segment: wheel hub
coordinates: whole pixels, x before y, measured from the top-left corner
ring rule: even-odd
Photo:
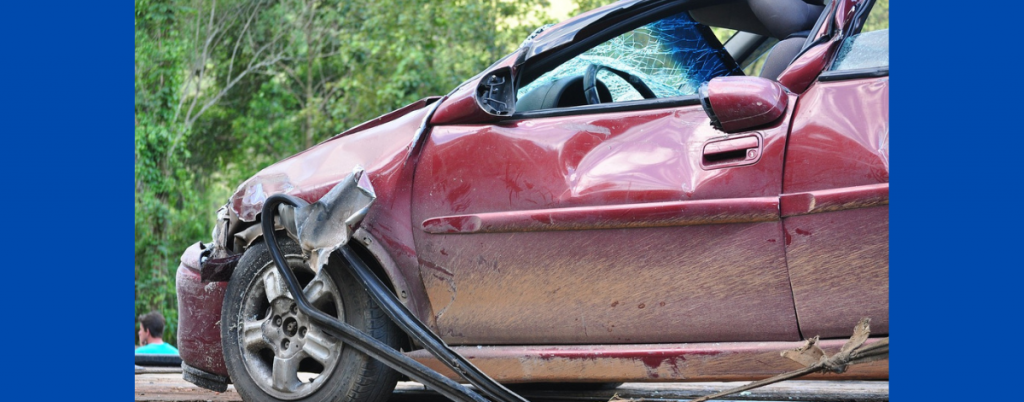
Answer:
[[[276,356],[282,358],[290,358],[301,352],[305,344],[306,333],[310,324],[307,316],[301,312],[297,310],[295,302],[287,298],[279,298],[271,304],[270,319],[265,321],[261,327],[263,335],[273,350]]]

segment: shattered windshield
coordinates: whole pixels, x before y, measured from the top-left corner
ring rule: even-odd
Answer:
[[[640,78],[654,93],[658,98],[694,95],[701,84],[717,76],[742,74],[735,62],[722,47],[709,28],[694,21],[685,11],[667,18],[648,24],[616,37],[589,50],[555,68],[517,91],[517,96],[521,98],[532,90],[568,76],[582,76],[590,64],[597,64],[620,70]],[[601,70],[596,77],[608,87],[614,102],[644,99],[637,90],[622,78],[605,70]]]

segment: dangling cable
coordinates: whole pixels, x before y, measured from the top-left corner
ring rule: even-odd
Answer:
[[[323,326],[329,333],[340,338],[347,344],[447,397],[457,401],[476,402],[488,402],[485,398],[392,348],[388,345],[363,333],[357,329],[322,312],[311,305],[306,298],[297,279],[288,267],[276,241],[273,222],[279,205],[286,204],[297,208],[309,204],[299,198],[282,194],[274,194],[266,200],[262,209],[262,224],[263,233],[272,257],[299,309],[313,321]]]

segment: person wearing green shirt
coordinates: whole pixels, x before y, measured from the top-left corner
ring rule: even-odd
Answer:
[[[169,354],[178,355],[178,349],[162,341],[162,336],[165,324],[165,319],[158,311],[152,311],[139,317],[140,328],[138,334],[141,346],[135,349],[135,354]]]

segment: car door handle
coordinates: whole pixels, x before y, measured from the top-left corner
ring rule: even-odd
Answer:
[[[742,137],[724,138],[710,140],[704,144],[701,161],[702,167],[707,170],[735,166],[749,165],[757,162],[761,155],[762,141],[759,135],[747,135]]]

